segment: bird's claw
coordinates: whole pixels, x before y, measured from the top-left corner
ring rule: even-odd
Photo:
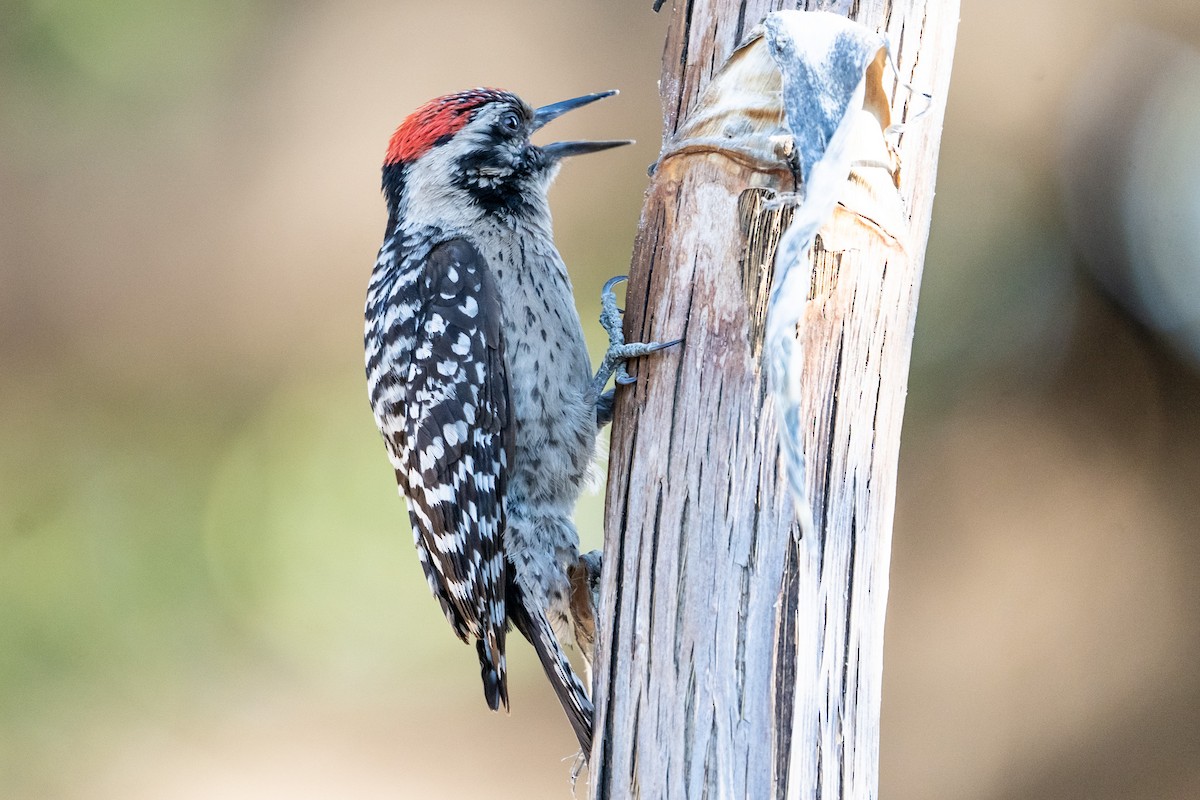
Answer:
[[[634,343],[623,346],[622,351],[628,353],[617,365],[614,371],[615,383],[624,386],[636,383],[637,377],[629,375],[626,365],[626,359],[647,355],[681,344],[685,340],[681,338],[667,342]],[[623,347],[631,350],[624,351]]]
[[[623,275],[610,278],[602,287],[600,322],[608,334],[610,343],[601,365],[595,376],[593,385],[594,393],[598,398],[602,396],[604,387],[610,376],[615,376],[615,384],[625,387],[636,382],[636,377],[629,375],[626,364],[627,360],[650,354],[681,343],[682,339],[661,343],[657,342],[641,343],[626,343],[624,339],[622,314],[624,310],[618,307],[613,287],[629,278]],[[608,414],[611,419],[611,409]]]
[[[605,296],[612,296],[612,289],[620,283],[628,280],[628,275],[617,275],[606,281],[602,288],[602,301]]]
[[[601,309],[600,322],[607,332],[611,341],[623,341],[621,314],[625,311],[617,305],[617,301],[613,288],[620,283],[628,280],[628,276],[620,275],[609,279],[602,287],[601,296]]]

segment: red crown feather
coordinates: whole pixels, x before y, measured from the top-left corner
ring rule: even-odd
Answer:
[[[472,111],[484,104],[508,98],[508,93],[496,89],[479,88],[437,98],[428,102],[410,114],[397,129],[391,138],[385,160],[385,165],[413,161],[458,132],[469,120]]]

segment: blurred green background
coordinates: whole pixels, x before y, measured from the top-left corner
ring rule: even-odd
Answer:
[[[483,84],[514,89],[535,105],[614,86],[622,96],[556,124],[555,136],[636,137],[641,144],[570,164],[553,193],[558,237],[587,322],[596,319],[600,283],[625,269],[660,125],[656,84],[666,20],[645,2],[461,3],[4,0],[0,15],[0,799],[567,797],[572,737],[526,647],[513,647],[513,714],[485,711],[473,652],[452,638],[420,575],[404,513],[366,404],[361,353],[361,302],[385,220],[377,172],[389,134],[408,111],[431,96]],[[1193,0],[1088,3],[964,0],[918,324],[901,465],[886,665],[881,792],[887,798],[1193,798],[1200,794],[1200,390],[1195,343],[1200,315],[1200,149],[1195,146],[1200,13]],[[599,546],[600,495],[579,509],[585,546]],[[1141,75],[1125,101],[1109,105],[1116,83]],[[1168,233],[1139,241],[1148,217]]]

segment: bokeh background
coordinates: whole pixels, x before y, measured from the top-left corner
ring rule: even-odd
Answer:
[[[429,97],[481,84],[511,87],[536,104],[616,86],[623,95],[556,124],[555,136],[637,137],[641,144],[569,164],[553,193],[558,235],[587,322],[596,318],[601,281],[625,270],[660,123],[656,87],[665,21],[645,2],[233,2],[229,0],[4,0],[0,7],[0,798],[52,800],[567,797],[572,737],[527,648],[514,647],[510,717],[485,711],[473,652],[451,637],[418,572],[404,512],[366,405],[361,364],[361,299],[385,220],[377,171],[388,136],[405,113]],[[914,353],[900,477],[884,693],[882,796],[903,799],[1192,798],[1200,796],[1200,131],[1200,9],[1193,0],[964,1]],[[585,546],[599,546],[600,495],[579,509]]]

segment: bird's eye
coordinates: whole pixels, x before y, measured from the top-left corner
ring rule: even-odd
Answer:
[[[500,126],[506,133],[514,134],[518,132],[520,128],[520,120],[515,112],[509,112],[500,117]]]

